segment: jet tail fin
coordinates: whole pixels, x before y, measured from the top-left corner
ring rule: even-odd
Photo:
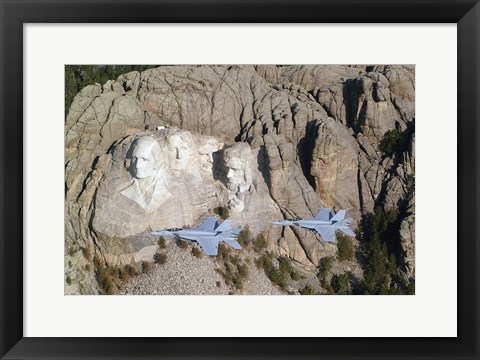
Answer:
[[[230,219],[226,219],[214,230],[217,231],[225,231],[230,230],[232,224],[232,220]]]
[[[241,245],[237,241],[233,239],[228,239],[230,240],[225,240],[226,243],[235,249],[242,249]]]
[[[355,231],[354,233],[351,229],[347,228],[339,228],[338,230],[342,231],[344,233],[349,236],[354,237],[356,236]]]
[[[330,220],[332,216],[331,209],[329,208],[321,208],[317,215],[315,216],[315,220],[330,221]]]
[[[238,227],[236,228],[231,229],[224,231],[223,231],[214,236],[216,238],[222,239],[234,236],[234,235],[238,235],[240,231],[240,228]]]
[[[336,225],[339,226],[349,226],[351,224],[352,220],[352,218],[345,218],[347,219],[343,219],[336,222]]]
[[[329,220],[334,221],[339,221],[344,219],[346,214],[346,210],[340,210]]]

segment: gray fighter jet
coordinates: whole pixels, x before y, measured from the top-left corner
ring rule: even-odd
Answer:
[[[150,234],[158,236],[177,236],[185,240],[196,241],[207,255],[217,255],[218,251],[218,246],[220,242],[224,242],[236,249],[242,249],[241,245],[236,241],[236,237],[242,229],[239,227],[231,229],[232,220],[228,219],[224,220],[220,225],[215,217],[208,217],[198,228],[192,229],[171,229],[158,231],[150,233]]]
[[[355,234],[349,227],[353,219],[349,218],[345,219],[346,210],[340,210],[333,216],[330,208],[321,208],[318,214],[312,219],[282,220],[274,222],[274,224],[289,226],[297,225],[303,228],[316,230],[323,239],[324,241],[331,242],[336,242],[335,233],[338,229],[349,236],[355,237]]]

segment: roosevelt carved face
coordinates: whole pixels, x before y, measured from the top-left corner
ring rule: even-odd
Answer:
[[[145,136],[137,139],[132,143],[129,156],[130,162],[129,171],[133,178],[142,179],[156,176],[159,172],[160,168],[164,166],[163,153],[159,144],[156,140],[151,137]]]
[[[167,141],[168,158],[170,167],[172,169],[177,173],[182,172],[187,170],[189,166],[191,151],[193,145],[188,137],[183,137],[179,134],[174,134],[168,138]]]

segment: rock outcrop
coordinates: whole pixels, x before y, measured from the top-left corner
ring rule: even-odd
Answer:
[[[152,230],[197,225],[218,206],[228,207],[235,225],[249,225],[252,233],[266,233],[269,251],[289,258],[312,270],[323,256],[335,254],[336,246],[323,241],[316,233],[295,228],[271,225],[276,219],[315,216],[321,206],[347,210],[355,225],[377,205],[402,210],[401,241],[405,255],[404,270],[408,277],[414,277],[414,206],[410,205],[415,168],[415,71],[413,66],[314,66],[254,66],[217,66],[163,66],[141,72],[132,72],[101,84],[90,85],[79,91],[72,104],[65,123],[65,231],[66,265],[66,273],[81,280],[82,286],[70,286],[67,293],[95,293],[95,277],[78,258],[82,255],[90,263],[95,255],[109,264],[127,264],[152,258],[155,248],[155,238],[149,234]],[[387,154],[383,148],[386,137],[395,130],[403,142]],[[153,164],[149,169],[142,161]]]

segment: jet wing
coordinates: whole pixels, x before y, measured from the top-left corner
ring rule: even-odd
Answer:
[[[331,242],[336,242],[335,229],[333,226],[328,225],[326,226],[316,226],[315,229],[320,235],[323,239],[324,241]]]
[[[204,220],[204,222],[195,230],[212,231],[214,230],[216,225],[217,225],[217,221],[215,217],[209,217]]]
[[[217,255],[218,253],[218,241],[217,241],[213,239],[215,238],[212,237],[208,238],[200,238],[195,240],[201,247],[204,252],[209,255]]]
[[[232,224],[232,220],[230,219],[226,219],[214,230],[216,231],[220,231],[220,232],[228,230],[230,230]]]
[[[332,216],[331,209],[329,208],[321,208],[317,215],[315,216],[315,220],[330,221],[330,220]]]

